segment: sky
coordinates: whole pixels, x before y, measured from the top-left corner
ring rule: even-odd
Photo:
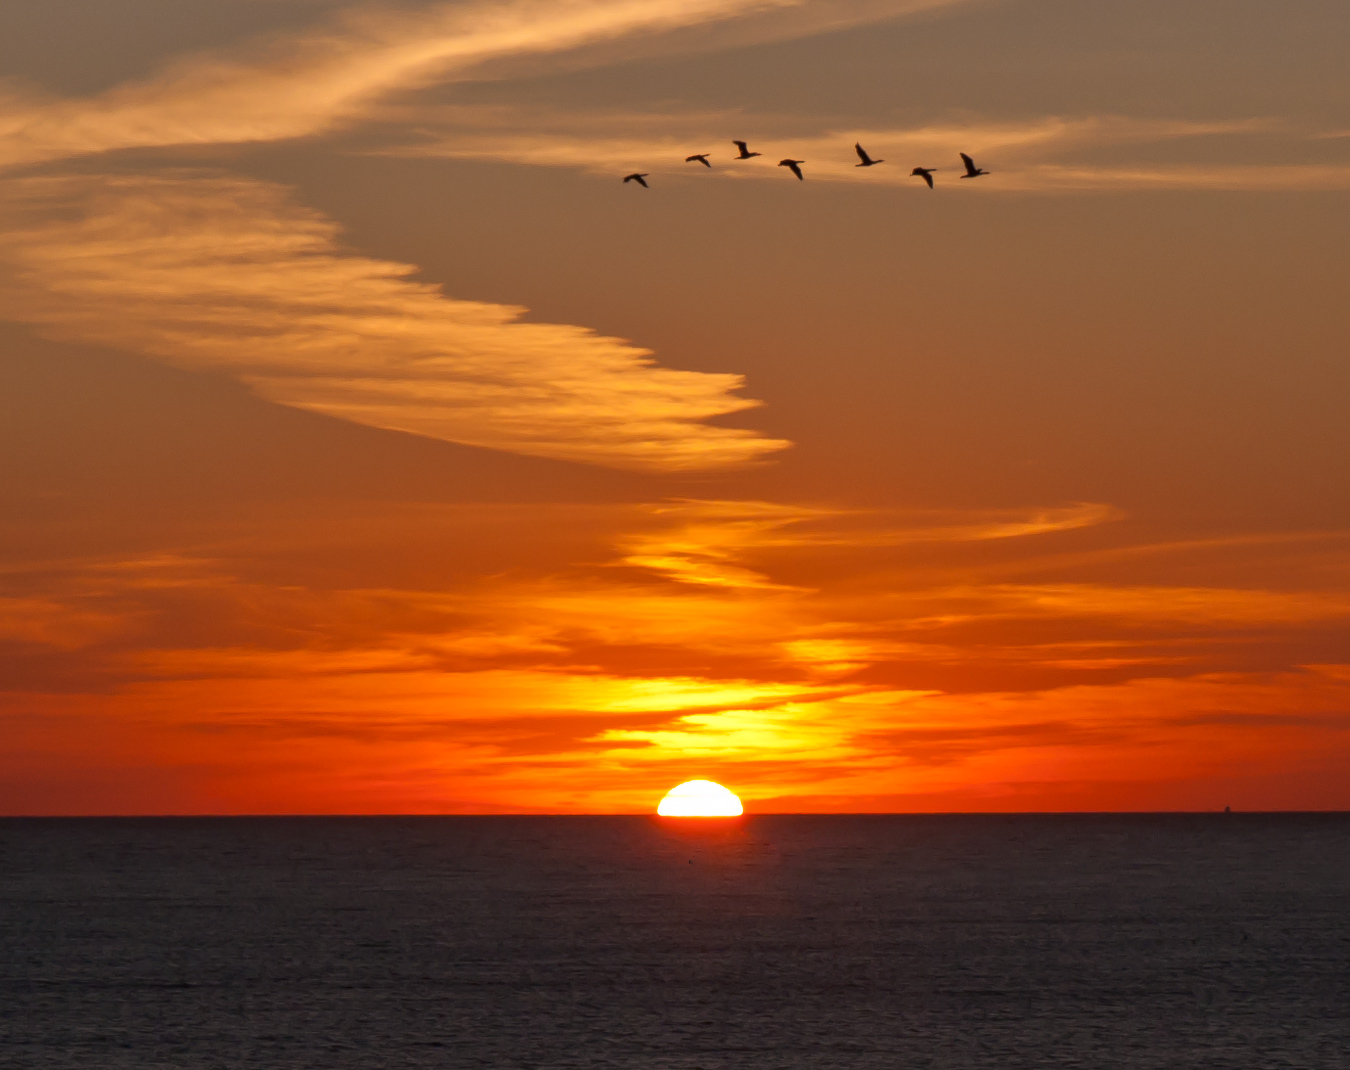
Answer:
[[[674,783],[711,778],[739,793],[748,812],[1350,809],[1350,86],[1343,76],[1350,7],[1332,0],[463,0],[372,5],[310,0],[49,0],[9,14],[0,48],[0,814],[649,812]],[[963,180],[959,151],[991,173]],[[854,142],[885,163],[858,169]],[[735,137],[763,155],[733,161]],[[911,168],[938,167],[930,191]],[[803,159],[801,182],[776,162]]]

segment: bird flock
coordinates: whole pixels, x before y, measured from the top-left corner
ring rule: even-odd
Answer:
[[[980,177],[992,173],[976,166],[971,156],[963,152],[960,154],[965,172],[958,177],[964,179]],[[860,143],[855,143],[854,149],[860,162],[854,166],[866,168],[884,163],[884,159],[873,159]],[[934,188],[933,174],[941,168],[916,166],[910,173],[911,177],[920,177],[930,189]],[[778,166],[787,168],[799,180],[805,180],[801,165],[807,161],[788,158],[780,160]],[[760,156],[761,152],[749,151],[747,141],[733,139],[732,144],[737,146],[738,153],[733,160],[745,160]],[[685,158],[685,163],[699,163],[710,170],[713,166],[709,161],[710,153],[694,153]],[[650,188],[646,180],[650,173],[634,172],[623,177],[623,183],[635,182],[645,188]]]

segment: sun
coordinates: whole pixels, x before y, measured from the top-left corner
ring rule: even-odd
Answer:
[[[742,815],[743,809],[740,798],[722,785],[706,780],[692,780],[672,788],[661,801],[657,811],[658,815],[668,817],[729,817]]]

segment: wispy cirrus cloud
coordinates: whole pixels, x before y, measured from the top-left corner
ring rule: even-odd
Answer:
[[[796,506],[768,502],[691,500],[666,503],[649,508],[660,527],[626,537],[618,564],[643,569],[680,583],[732,588],[771,588],[783,586],[742,563],[752,555],[767,551],[899,547],[904,545],[977,542],[1030,536],[1090,527],[1120,518],[1117,510],[1103,503],[1086,503],[1037,511],[992,511],[979,515],[909,514]]]
[[[645,810],[652,784],[669,784],[696,766],[734,781],[750,800],[780,798],[788,808],[859,808],[870,797],[957,793],[938,808],[969,807],[990,795],[1018,799],[1034,785],[1194,778],[1196,769],[1270,771],[1345,754],[1347,668],[1290,661],[1281,639],[1319,629],[1329,651],[1350,620],[1348,596],[1292,575],[1281,589],[1237,586],[1269,549],[1254,539],[1224,569],[1228,582],[1133,584],[1089,571],[1066,583],[1038,542],[1131,540],[1126,525],[1106,526],[1086,507],[916,515],[725,499],[608,506],[341,507],[304,526],[284,512],[246,535],[162,553],[38,562],[8,579],[33,594],[0,604],[0,627],[37,667],[6,679],[0,717],[8,739],[97,738],[98,724],[116,724],[118,737],[98,742],[112,756],[151,752],[164,764],[187,763],[244,806],[338,805],[363,777],[379,783],[385,809]],[[511,573],[481,567],[436,581],[388,564],[407,550],[410,517],[434,524],[424,537],[454,557],[455,538],[479,544],[493,533],[521,532],[531,550],[510,549]],[[710,582],[654,561],[613,568],[637,546],[757,574],[762,582]],[[279,753],[301,754],[323,780],[296,795],[289,776],[254,778]],[[1269,670],[1223,668],[1234,643],[1247,667],[1256,652]],[[1010,583],[1040,559],[1045,573]],[[976,572],[988,582],[953,583]]]
[[[681,173],[679,150],[697,141],[703,148],[727,145],[726,135],[733,130],[767,147],[762,162],[772,165],[773,146],[800,151],[816,151],[822,174],[858,176],[852,142],[866,141],[877,157],[883,152],[951,152],[958,148],[1023,153],[1045,150],[1267,133],[1280,127],[1268,119],[1206,120],[1141,119],[1117,115],[1077,117],[1047,116],[1032,120],[939,122],[910,127],[839,127],[812,117],[749,114],[738,111],[667,113],[526,111],[501,106],[394,109],[387,116],[407,125],[420,125],[427,142],[388,149],[393,154],[475,158],[482,155],[513,162],[594,168],[609,173],[617,163],[644,159],[661,161],[671,170]],[[888,172],[868,170],[863,177],[877,180]],[[753,173],[758,164],[748,164],[734,173]],[[728,146],[719,156],[730,158],[736,151]],[[449,132],[438,137],[437,126]]]
[[[1280,139],[1285,146],[1318,138],[1269,119],[1186,120],[1142,119],[1116,115],[1077,117],[1050,116],[1030,121],[933,123],[909,128],[880,127],[811,128],[798,118],[747,115],[737,112],[640,116],[630,114],[528,115],[512,109],[442,108],[423,113],[423,143],[381,149],[386,154],[489,160],[532,166],[572,168],[609,177],[624,169],[640,168],[662,177],[783,180],[773,158],[783,152],[805,160],[809,180],[918,187],[909,173],[910,165],[938,166],[954,180],[961,170],[956,153],[967,150],[994,173],[980,190],[1043,193],[1144,190],[1316,191],[1350,189],[1350,164],[1311,162],[1306,164],[1198,163],[1143,159],[1136,163],[1094,162],[1092,156],[1104,149],[1226,138],[1262,137]],[[732,164],[726,137],[734,130],[766,151],[760,159]],[[701,152],[713,146],[717,175],[692,174],[683,159],[695,144]],[[854,142],[863,143],[874,157],[888,160],[887,166],[858,171],[852,149]]]
[[[1350,595],[1342,591],[1283,591],[1230,587],[1136,586],[1093,584],[1046,584],[1042,585],[1000,585],[969,590],[968,595],[981,603],[985,614],[1009,613],[1028,616],[1100,617],[1195,624],[1296,624],[1350,618]],[[959,593],[951,590],[950,597],[957,598]]]
[[[821,31],[961,3],[966,0],[642,0],[492,0],[488,2],[438,3],[410,10],[351,8],[328,24],[230,52],[187,56],[161,73],[87,99],[43,100],[12,94],[0,101],[0,168],[126,148],[280,140],[313,135],[355,119],[380,96],[401,89],[469,76],[484,64],[559,55],[590,48],[594,63],[606,57],[597,47],[691,29],[702,30],[752,21],[726,38],[681,39],[677,47],[703,47]]]
[[[292,203],[283,188],[243,178],[184,173],[13,179],[0,190],[1,263],[9,270],[2,314],[62,338],[117,346],[186,368],[229,371],[270,400],[378,427],[541,456],[657,470],[710,468],[748,463],[788,444],[746,430],[712,426],[704,421],[758,404],[735,395],[741,376],[662,369],[645,349],[572,325],[518,323],[523,308],[449,299],[432,286],[409,281],[410,266],[348,254],[338,243],[335,224]]]
[[[1010,191],[1027,192],[1204,191],[1225,192],[1330,192],[1350,190],[1350,165],[1322,164],[1289,165],[1225,164],[1106,166],[1080,166],[1041,164],[1011,173],[1002,187]]]
[[[734,395],[741,377],[663,369],[641,348],[573,326],[519,323],[522,308],[452,300],[406,279],[408,266],[345,254],[329,221],[289,203],[281,189],[247,179],[161,174],[10,180],[2,196],[11,287],[4,308],[10,317],[64,338],[118,346],[184,367],[229,370],[270,400],[370,425],[530,454],[660,471],[721,467],[751,462],[787,444],[749,431],[711,426],[705,421],[757,404]],[[806,33],[963,2],[959,0],[510,0],[496,3],[435,4],[418,10],[349,12],[327,25],[226,54],[188,56],[159,74],[85,100],[37,100],[11,96],[0,105],[0,169],[119,149],[287,139],[320,133],[361,117],[383,94],[437,80],[471,76],[483,64],[574,53],[628,40],[736,24],[742,28],[723,42]],[[718,47],[715,36],[677,41],[672,47]]]
[[[42,646],[65,650],[75,650],[118,633],[124,627],[118,616],[106,608],[92,609],[58,599],[39,597],[0,597],[0,644],[8,643],[25,646]]]
[[[570,0],[526,3],[440,4],[421,12],[347,12],[336,24],[259,46],[254,55],[194,56],[147,80],[117,87],[92,99],[30,103],[11,100],[0,123],[0,163],[17,165],[121,148],[285,139],[324,131],[382,93],[505,55],[564,50],[609,37],[738,14],[774,0],[662,0],[652,3],[617,0]]]

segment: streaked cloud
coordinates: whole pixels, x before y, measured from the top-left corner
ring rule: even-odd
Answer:
[[[387,116],[403,125],[420,125],[429,142],[388,149],[390,154],[493,159],[527,164],[579,167],[607,174],[625,164],[643,162],[671,173],[690,174],[682,162],[688,145],[726,150],[713,155],[728,159],[736,153],[726,142],[731,130],[767,147],[761,160],[743,162],[724,174],[782,178],[769,158],[779,151],[813,152],[811,173],[838,179],[846,176],[869,181],[895,181],[894,169],[858,171],[851,145],[864,140],[875,157],[887,152],[945,153],[949,157],[959,150],[1025,152],[1056,148],[1143,143],[1272,132],[1279,125],[1263,119],[1205,121],[1138,119],[1126,116],[1044,117],[1031,121],[930,123],[910,128],[823,126],[818,118],[748,114],[738,111],[649,114],[625,112],[526,112],[512,107],[397,109]],[[437,126],[449,130],[449,135],[437,140]]]
[[[379,94],[506,55],[564,50],[630,32],[668,28],[692,21],[731,16],[774,2],[739,3],[735,0],[665,0],[641,4],[628,0],[546,2],[439,4],[420,12],[351,12],[331,26],[261,45],[256,56],[195,56],[144,82],[120,86],[94,99],[37,103],[25,107],[12,101],[0,129],[0,164],[23,164],[121,148],[286,139],[317,133],[348,117]]]
[[[1096,167],[1043,164],[1010,174],[1002,188],[1018,192],[1171,191],[1295,192],[1350,191],[1350,165],[1165,165],[1122,167],[1100,166]]]
[[[969,590],[968,596],[982,602],[989,612],[1046,613],[1058,616],[1103,616],[1194,624],[1255,623],[1288,624],[1350,618],[1350,596],[1341,591],[1288,591],[1211,587],[1159,587],[1082,584],[1051,585],[1002,585]]]
[[[750,19],[755,23],[724,38],[678,39],[674,48],[703,48],[818,32],[960,3],[965,0],[638,0],[506,0],[502,2],[439,3],[404,11],[353,7],[328,24],[229,53],[186,57],[159,74],[83,100],[40,100],[11,95],[0,103],[0,168],[126,148],[281,140],[317,134],[354,119],[383,93],[468,76],[483,64],[556,55],[590,47],[592,63],[608,58],[597,46]]]
[[[803,120],[780,116],[751,116],[735,112],[638,116],[627,114],[527,116],[513,109],[491,108],[476,116],[472,109],[452,108],[426,112],[422,123],[428,142],[379,150],[398,155],[490,160],[532,166],[572,168],[609,177],[625,169],[641,168],[667,180],[750,179],[783,180],[773,158],[783,152],[805,160],[809,180],[921,188],[909,174],[911,165],[936,166],[949,173],[942,184],[957,186],[959,152],[968,151],[993,173],[980,190],[1045,193],[1144,190],[1221,190],[1264,192],[1350,189],[1350,165],[1320,162],[1278,164],[1151,161],[1130,164],[1093,162],[1092,153],[1107,148],[1158,145],[1199,139],[1261,137],[1279,142],[1284,156],[1309,140],[1308,134],[1271,119],[1203,120],[1136,119],[1126,116],[1048,117],[1028,122],[974,122],[926,125],[910,128],[833,128],[824,131],[803,126]],[[692,147],[724,149],[714,174],[692,174],[683,160]],[[735,129],[765,151],[760,159],[732,164],[726,137]],[[853,143],[862,142],[874,157],[888,160],[887,166],[858,171]],[[437,118],[451,133],[434,133]],[[1059,162],[1059,158],[1077,155],[1081,162]]]
[[[247,536],[147,554],[44,561],[6,573],[12,586],[35,592],[0,604],[6,635],[46,652],[47,675],[10,683],[3,700],[4,731],[40,750],[51,731],[98,740],[109,763],[149,753],[168,766],[188,762],[222,799],[281,809],[301,798],[398,809],[647,810],[651,788],[712,767],[764,807],[801,809],[891,807],[966,808],[1069,797],[1077,783],[1196,778],[1206,769],[1301,767],[1347,742],[1346,666],[1281,664],[1281,637],[1346,627],[1350,601],[1347,591],[1210,584],[1130,584],[1081,566],[1074,583],[1053,577],[1063,566],[1039,544],[1077,539],[1144,547],[1104,506],[919,514],[764,501],[710,500],[603,506],[374,506],[253,518]],[[434,584],[394,584],[413,518],[453,557],[450,535],[476,545],[505,529],[526,534],[509,573],[479,567]],[[1232,578],[1250,574],[1278,540],[1247,539],[1224,568]],[[1230,644],[1282,667],[1236,672],[1223,667]],[[118,740],[101,740],[98,723],[117,724]],[[1040,561],[1047,574],[1015,581]]]
[[[349,254],[339,245],[336,226],[317,213],[295,206],[282,188],[244,178],[177,173],[14,179],[0,189],[0,219],[9,278],[2,309],[7,318],[38,325],[52,336],[125,348],[187,369],[228,371],[270,400],[382,428],[542,456],[661,471],[741,465],[787,445],[747,430],[710,426],[706,419],[747,409],[758,403],[735,396],[742,377],[662,368],[640,347],[572,325],[519,323],[523,308],[449,299],[432,286],[408,280],[414,267]]]
[[[887,547],[924,543],[959,543],[1022,537],[1094,526],[1118,518],[1118,512],[1106,504],[1088,503],[1035,512],[991,511],[980,516],[958,518],[932,513],[918,517],[871,511],[798,507],[765,502],[678,501],[651,507],[652,516],[667,526],[630,536],[624,543],[620,564],[646,569],[681,583],[724,587],[771,588],[780,585],[739,563],[749,552],[788,548]]]
[[[0,190],[9,229],[5,236],[13,286],[3,307],[10,317],[66,339],[118,346],[184,367],[232,371],[270,400],[370,425],[530,454],[657,470],[716,468],[752,462],[788,443],[705,422],[757,404],[735,396],[741,377],[662,369],[647,350],[570,325],[518,323],[525,309],[449,299],[407,279],[414,267],[344,254],[330,222],[290,203],[279,188],[243,179],[163,173],[13,180]],[[836,28],[962,2],[939,0],[510,0],[496,3],[433,4],[418,10],[351,9],[325,25],[227,52],[183,57],[161,73],[84,100],[39,100],[11,92],[0,103],[0,169],[122,149],[279,140],[313,135],[354,120],[389,92],[462,77],[488,63],[548,56],[590,49],[590,62],[602,62],[604,44],[744,22],[729,38],[675,39],[669,48],[708,48]]]
[[[119,633],[125,629],[125,623],[117,614],[106,609],[87,609],[49,597],[12,598],[0,596],[0,644],[53,647],[65,650],[76,650]]]

